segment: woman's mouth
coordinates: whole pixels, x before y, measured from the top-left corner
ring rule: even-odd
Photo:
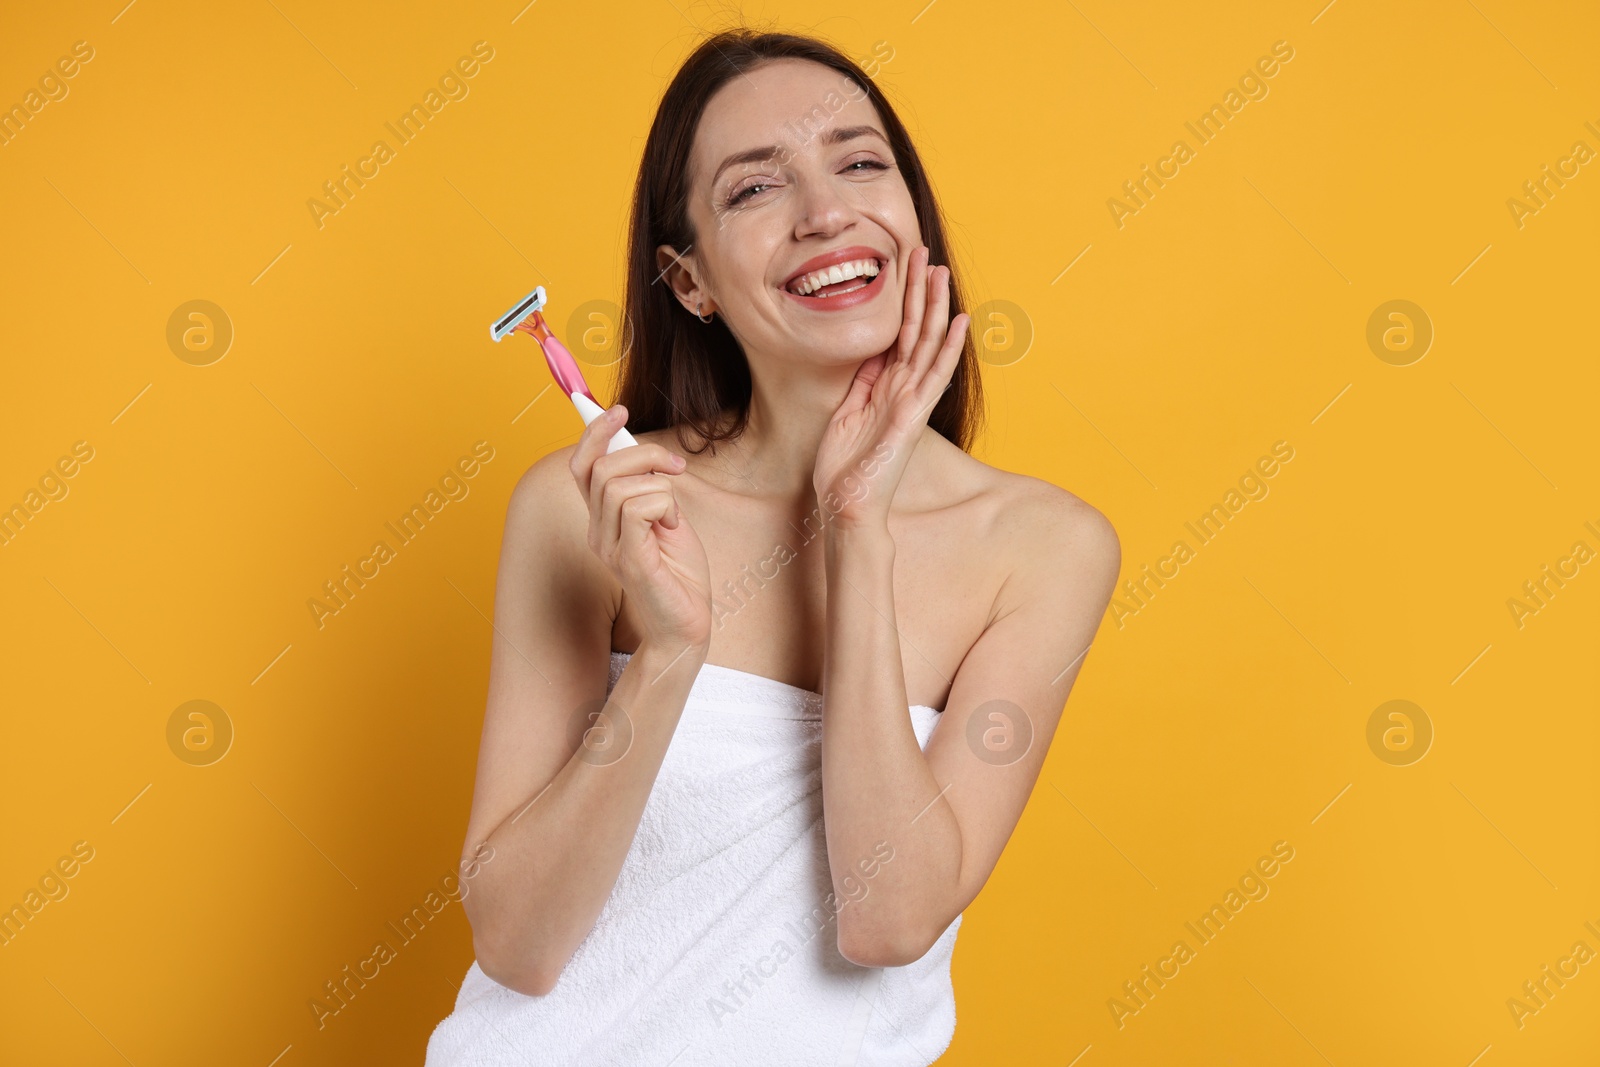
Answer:
[[[821,311],[842,310],[860,305],[874,298],[884,287],[884,265],[873,260],[849,265],[851,270],[840,270],[839,274],[852,273],[856,276],[833,281],[824,276],[825,271],[798,280],[781,290],[790,298],[808,309]]]

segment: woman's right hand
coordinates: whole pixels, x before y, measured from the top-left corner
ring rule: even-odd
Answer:
[[[573,453],[569,467],[589,507],[588,545],[619,581],[633,606],[643,642],[674,648],[709,645],[712,619],[709,566],[704,546],[679,509],[671,476],[687,469],[683,459],[658,443],[641,443],[606,454],[607,443],[626,422],[627,410],[618,403],[593,420],[585,429]]]

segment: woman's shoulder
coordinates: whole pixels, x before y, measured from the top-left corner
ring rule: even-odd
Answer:
[[[1041,478],[994,467],[939,436],[945,448],[935,446],[935,482],[941,483],[953,506],[939,517],[947,524],[947,540],[990,575],[995,591],[988,618],[996,619],[1031,602],[1049,603],[1053,610],[1102,611],[1105,601],[1095,601],[1102,589],[1108,596],[1121,569],[1120,543],[1110,520],[1097,508],[1069,490]]]
[[[616,618],[622,599],[622,585],[589,546],[589,509],[570,468],[576,442],[540,456],[522,474],[509,497],[501,547],[501,568],[514,592],[509,600],[560,594],[567,610],[598,603],[607,605],[610,621]]]
[[[571,467],[572,457],[577,446],[575,442],[539,456],[522,474],[513,489],[507,505],[506,535],[527,547],[536,546],[549,562],[592,569],[598,560],[588,548],[589,507],[578,487]],[[594,578],[604,584],[605,568],[597,568]]]
[[[1069,546],[1101,553],[1118,551],[1118,539],[1112,523],[1099,509],[1069,490],[1041,478],[993,466],[968,453],[935,432],[928,431],[936,451],[937,482],[950,505],[957,505],[966,512],[961,521],[975,521],[987,534],[998,535],[1027,552]]]
[[[577,441],[545,454],[532,462],[520,477],[512,492],[512,505],[551,504],[557,488],[564,483],[568,487],[565,494],[577,499],[576,486],[571,466],[572,457],[577,447]]]

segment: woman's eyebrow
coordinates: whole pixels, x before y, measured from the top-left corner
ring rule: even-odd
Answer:
[[[749,149],[732,154],[725,158],[714,173],[712,181],[713,186],[723,172],[728,166],[764,161],[784,151],[780,144]],[[870,125],[829,128],[820,134],[821,144],[831,146],[864,136],[874,136],[888,144],[887,138],[875,127]]]
[[[821,135],[822,143],[826,145],[831,145],[868,135],[876,137],[888,144],[887,138],[875,127],[870,125],[860,125],[856,126],[832,128]]]

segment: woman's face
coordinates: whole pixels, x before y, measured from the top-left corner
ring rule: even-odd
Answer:
[[[785,58],[728,81],[708,102],[691,151],[689,213],[697,239],[689,249],[658,248],[658,266],[691,312],[697,301],[722,316],[748,357],[779,358],[819,365],[854,365],[891,347],[902,325],[907,265],[921,238],[915,207],[876,112],[861,86],[838,72],[810,61]],[[878,269],[811,296],[793,295],[796,274],[818,257],[848,251],[847,262],[876,259]]]

